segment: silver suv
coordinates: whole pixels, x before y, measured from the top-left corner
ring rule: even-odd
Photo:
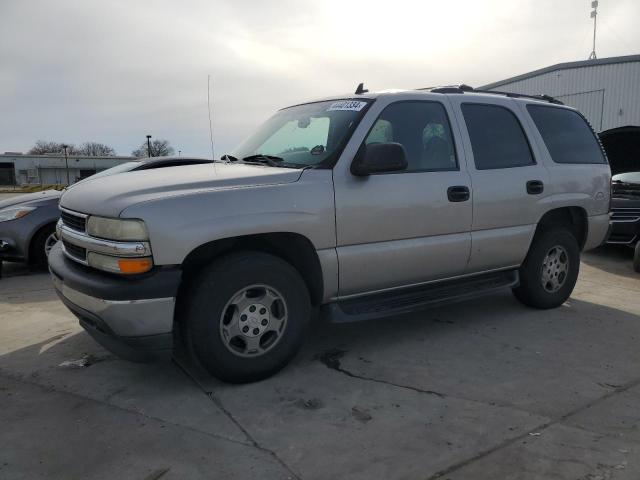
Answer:
[[[596,136],[581,114],[550,98],[482,92],[463,86],[421,90],[368,93],[359,87],[356,94],[301,104],[280,110],[242,144],[214,164],[127,173],[78,185],[63,195],[58,233],[60,240],[48,257],[53,280],[62,301],[79,317],[81,325],[101,344],[125,358],[146,359],[170,355],[175,338],[183,341],[195,359],[218,378],[236,383],[261,379],[281,369],[299,349],[314,311],[339,323],[387,316],[509,288],[524,305],[545,309],[559,306],[570,296],[579,273],[580,252],[603,244],[609,228],[610,169]]]

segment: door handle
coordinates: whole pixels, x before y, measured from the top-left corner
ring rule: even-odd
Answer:
[[[535,195],[543,193],[544,189],[544,185],[542,181],[540,180],[531,180],[526,183],[526,189],[528,194]]]
[[[466,186],[452,186],[447,189],[447,197],[450,202],[461,202],[469,200],[470,196],[470,189]]]

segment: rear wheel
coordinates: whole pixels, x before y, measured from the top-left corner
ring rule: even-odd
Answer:
[[[47,259],[50,251],[58,240],[56,236],[55,223],[44,227],[35,234],[31,242],[30,249],[30,257],[32,265],[40,269],[47,269]]]
[[[567,230],[562,227],[539,232],[534,238],[528,254],[520,270],[520,285],[512,291],[522,303],[537,308],[545,309],[557,307],[566,301],[572,292],[578,277],[580,260],[580,252],[578,244],[574,236]]]
[[[297,352],[302,344],[310,316],[310,301],[306,284],[296,269],[278,257],[258,252],[243,252],[220,259],[205,269],[193,282],[185,303],[185,339],[190,352],[211,374],[224,381],[239,383],[263,379],[275,373],[285,366]]]
[[[636,244],[634,252],[633,265],[635,271],[639,273],[640,273],[640,242],[639,240]]]

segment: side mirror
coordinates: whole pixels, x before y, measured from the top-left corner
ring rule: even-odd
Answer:
[[[406,170],[408,165],[406,157],[406,153],[403,145],[399,143],[390,142],[388,143],[374,143],[362,146],[351,165],[351,173],[356,176],[367,176],[371,174],[380,173],[394,172]]]

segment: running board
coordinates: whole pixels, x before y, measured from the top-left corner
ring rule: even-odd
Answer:
[[[519,284],[519,277],[517,269],[477,275],[454,280],[444,281],[416,287],[412,287],[335,302],[324,306],[323,314],[330,322],[341,323],[368,320],[417,311],[434,306],[462,301],[485,295],[508,287],[513,288]]]

